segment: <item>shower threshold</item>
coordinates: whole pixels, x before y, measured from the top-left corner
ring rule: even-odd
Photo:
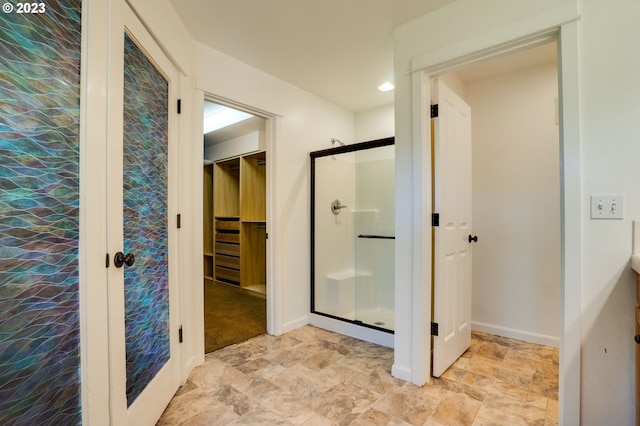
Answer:
[[[380,309],[371,309],[367,310],[359,311],[356,316],[356,320],[363,323],[386,329],[393,331],[395,324],[394,311],[390,310]]]

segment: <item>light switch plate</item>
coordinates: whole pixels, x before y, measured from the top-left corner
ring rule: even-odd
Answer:
[[[591,195],[591,219],[623,219],[624,205],[624,200],[622,195]]]

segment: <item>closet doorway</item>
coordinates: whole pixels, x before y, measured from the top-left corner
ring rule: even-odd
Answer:
[[[205,353],[213,352],[227,346],[242,342],[267,332],[266,294],[267,290],[266,257],[266,191],[266,136],[267,119],[217,103],[205,101],[204,112],[203,221],[204,283],[204,327]]]
[[[473,209],[470,224],[468,251],[473,253],[470,272],[472,283],[471,300],[463,300],[464,309],[469,309],[472,331],[477,332],[466,357],[472,356],[482,347],[485,356],[491,347],[490,359],[505,370],[500,373],[506,378],[508,354],[508,341],[501,338],[515,339],[513,346],[527,347],[533,360],[551,360],[546,369],[532,372],[534,392],[557,402],[561,295],[561,242],[559,127],[557,112],[558,82],[557,43],[553,41],[498,58],[470,65],[456,71],[438,76],[438,85],[444,82],[463,101],[470,106],[471,126],[470,184]],[[434,322],[441,322],[449,313],[441,308],[442,315],[434,314]],[[433,367],[434,375],[439,376],[444,370]],[[450,333],[446,332],[439,334],[451,340]],[[446,174],[435,167],[435,175]],[[433,82],[431,94],[438,93]],[[462,324],[456,318],[451,323]],[[437,109],[442,116],[442,105]],[[436,213],[442,208],[435,205]]]

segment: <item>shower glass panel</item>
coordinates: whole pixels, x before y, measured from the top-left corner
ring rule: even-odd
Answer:
[[[394,172],[395,158],[394,137],[338,147],[311,153],[311,210],[312,214],[311,247],[312,264],[311,277],[311,305],[313,313],[392,333],[394,329],[394,289],[395,211]]]

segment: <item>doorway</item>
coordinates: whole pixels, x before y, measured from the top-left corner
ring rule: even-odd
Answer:
[[[475,66],[475,79],[471,74],[472,68],[457,74],[466,80],[467,98],[473,109],[472,136],[475,144],[472,157],[474,234],[485,236],[474,247],[473,267],[474,293],[472,300],[472,329],[547,346],[558,347],[560,327],[560,183],[559,128],[557,113],[558,86],[557,45],[556,41]],[[505,71],[495,76],[483,76],[482,70],[499,64]]]
[[[579,154],[580,150],[579,141],[577,91],[577,54],[576,39],[577,27],[575,21],[569,20],[556,27],[531,34],[524,31],[519,39],[505,31],[501,36],[505,44],[497,47],[471,38],[465,44],[466,54],[461,56],[452,51],[442,57],[432,58],[425,54],[413,59],[416,66],[412,89],[416,97],[421,90],[424,94],[421,105],[414,105],[415,117],[421,117],[421,129],[427,128],[428,122],[417,112],[427,110],[430,91],[428,83],[430,78],[461,68],[460,64],[476,62],[478,58],[495,57],[497,53],[506,53],[520,50],[554,40],[558,43],[558,63],[559,97],[558,108],[560,141],[559,148],[560,155],[561,209],[560,231],[561,269],[561,305],[559,343],[560,350],[559,365],[559,418],[561,422],[579,415],[579,358],[580,340],[574,333],[579,318],[580,272],[580,230],[579,222],[567,219],[579,216],[580,172]],[[428,381],[429,366],[426,362],[427,357],[420,357],[424,360],[416,377],[423,381]],[[432,348],[428,338],[420,348],[423,354],[428,354]],[[417,172],[426,182],[430,182],[427,169],[423,168]],[[414,291],[421,291],[422,287],[419,282],[415,282]],[[425,307],[430,306],[431,298],[428,293]],[[428,198],[424,207],[431,208]],[[431,267],[430,262],[425,269],[430,273]],[[429,140],[427,132],[424,137]]]
[[[536,392],[551,400],[558,400],[558,350],[560,327],[560,222],[560,182],[559,131],[556,106],[558,93],[557,43],[551,42],[527,50],[475,65],[439,77],[471,107],[472,170],[471,191],[473,209],[471,233],[478,239],[469,247],[473,253],[471,270],[473,282],[472,301],[469,306],[473,331],[481,332],[465,357],[473,357],[480,347],[499,369],[502,361],[510,358],[509,351],[527,344],[533,359],[540,357],[550,361],[542,371],[536,371],[531,384],[536,386]],[[518,341],[487,336],[483,333],[514,339]],[[434,361],[433,374],[440,375]],[[436,186],[439,180],[436,166]],[[435,342],[433,351],[439,350]],[[543,381],[544,387],[536,385]]]
[[[473,279],[472,314],[473,329],[539,344],[557,347],[560,323],[560,196],[559,132],[557,113],[557,45],[556,41],[465,68],[439,77],[472,107],[472,163],[473,233],[481,240],[473,245]]]
[[[204,275],[204,326],[205,354],[267,332],[266,213],[266,119],[219,103],[204,101],[203,229]]]

